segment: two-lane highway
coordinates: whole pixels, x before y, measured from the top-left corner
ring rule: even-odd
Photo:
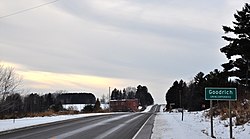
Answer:
[[[143,113],[126,113],[106,115],[81,118],[70,120],[49,124],[47,124],[40,126],[36,126],[36,127],[19,130],[9,133],[0,134],[0,139],[102,139],[100,138],[115,139],[120,138],[125,139],[140,138],[138,132],[142,130],[142,126],[146,124],[145,123],[154,113],[158,111],[159,107],[160,106],[156,105],[152,107],[151,112]]]

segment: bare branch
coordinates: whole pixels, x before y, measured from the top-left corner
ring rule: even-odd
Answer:
[[[4,99],[7,94],[8,96],[8,94],[16,92],[18,87],[19,87],[22,81],[22,80],[21,76],[16,73],[14,68],[12,67],[5,67],[4,65],[0,65],[0,95],[2,95]]]

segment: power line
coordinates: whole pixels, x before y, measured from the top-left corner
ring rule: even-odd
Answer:
[[[51,4],[56,2],[60,0],[56,0],[46,3],[36,6],[26,9],[22,10],[12,13],[2,16],[0,16],[0,20],[1,19],[15,15],[29,11],[35,9],[39,8],[43,6]]]

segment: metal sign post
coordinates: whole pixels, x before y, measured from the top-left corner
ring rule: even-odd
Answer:
[[[213,129],[213,110],[212,106],[213,108],[212,104],[212,100],[210,100],[210,112],[211,126],[211,137],[214,138]]]
[[[231,108],[231,101],[229,101],[229,121],[230,127],[229,125],[230,129],[230,139],[234,138],[233,137],[232,132],[232,121]]]
[[[182,122],[184,118],[184,108],[182,108]]]
[[[210,100],[210,108],[211,124],[211,137],[215,138],[214,137],[213,132],[213,115],[212,100],[228,100],[229,102],[229,119],[230,127],[229,125],[230,129],[230,139],[234,138],[233,137],[232,132],[232,124],[231,107],[231,101],[236,101],[237,99],[237,92],[236,88],[214,88],[208,87],[210,88],[205,88],[205,100]]]

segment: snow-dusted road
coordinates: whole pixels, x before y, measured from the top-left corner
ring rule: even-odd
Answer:
[[[160,112],[156,114],[155,120],[152,123],[154,127],[153,129],[153,133],[151,137],[153,139],[208,139],[210,135],[210,122],[209,118],[205,118],[204,111],[200,112],[184,112],[184,121],[181,121],[181,113],[174,112],[172,113],[163,112],[162,109],[165,106],[162,106]],[[14,124],[12,119],[8,120],[0,120],[0,131],[3,131],[23,127],[47,123],[64,120],[68,119],[72,119],[82,117],[90,117],[100,115],[109,115],[112,113],[104,113],[106,114],[100,113],[102,114],[85,114],[73,115],[59,116],[43,117],[29,118],[17,119]],[[214,120],[214,135],[219,139],[228,139],[229,135],[228,120],[221,121],[219,117],[215,117]],[[245,125],[239,126],[233,126],[233,136],[237,139],[250,139],[250,123],[246,123]],[[145,113],[149,111],[151,107],[148,107]],[[149,130],[145,132],[150,132]]]
[[[0,138],[3,139],[15,138],[16,139],[72,139],[70,138],[77,139],[81,139],[85,138],[92,139],[98,139],[102,138],[111,139],[115,139],[119,138],[130,139],[137,137],[137,133],[148,119],[153,115],[156,109],[153,107],[153,111],[149,112],[141,113],[124,113],[104,115],[96,116],[92,116],[64,121],[36,126],[29,128],[19,129],[9,133],[4,133],[0,134]],[[150,138],[151,131],[149,135]]]

